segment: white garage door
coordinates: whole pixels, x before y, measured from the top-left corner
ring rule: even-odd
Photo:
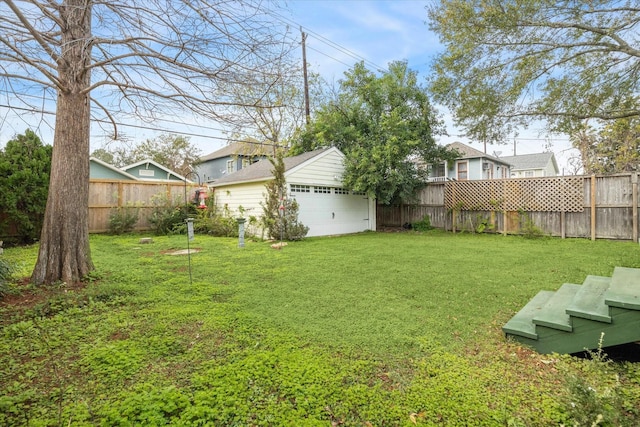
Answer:
[[[350,191],[342,188],[319,186],[296,185],[292,184],[290,194],[299,203],[299,221],[310,228],[307,236],[315,236],[343,234],[365,231],[369,228],[369,201],[366,195],[360,194],[354,194]]]

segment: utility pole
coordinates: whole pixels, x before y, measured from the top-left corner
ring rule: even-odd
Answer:
[[[307,35],[302,30],[301,26],[300,29],[302,36],[302,54],[303,64],[304,86],[305,112],[306,122],[307,126],[310,122],[310,112],[309,97],[308,76],[307,72],[306,49],[306,39]]]

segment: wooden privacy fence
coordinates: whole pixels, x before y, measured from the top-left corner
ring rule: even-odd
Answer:
[[[544,233],[552,236],[617,239],[638,241],[638,173],[627,173],[604,176],[572,176],[472,181],[453,181],[430,183],[417,194],[416,203],[388,206],[378,205],[377,222],[380,227],[395,227],[419,221],[428,215],[433,226],[453,231],[460,230],[489,231],[505,233],[519,233],[524,224],[536,227]]]
[[[185,183],[161,182],[129,181],[98,179],[91,179],[89,193],[89,232],[94,233],[106,232],[109,228],[109,218],[113,208],[129,206],[139,208],[139,220],[135,226],[135,230],[143,230],[151,228],[149,219],[155,203],[168,200],[178,204],[184,203],[185,193]],[[188,198],[196,185],[187,184],[186,190]]]

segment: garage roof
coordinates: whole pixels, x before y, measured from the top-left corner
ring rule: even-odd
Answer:
[[[216,187],[221,185],[236,184],[250,182],[260,181],[269,179],[273,177],[273,164],[267,159],[263,159],[228,175],[214,181],[212,186]],[[290,170],[315,157],[322,153],[332,148],[323,148],[305,153],[300,155],[291,157],[286,157],[283,159],[285,168],[285,172]]]

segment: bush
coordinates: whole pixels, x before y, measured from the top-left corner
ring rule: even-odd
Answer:
[[[304,238],[310,229],[299,221],[298,216],[299,206],[295,200],[286,197],[286,183],[284,175],[285,169],[282,153],[278,153],[275,159],[269,159],[273,166],[272,172],[275,178],[265,185],[267,192],[265,201],[261,203],[263,210],[262,224],[267,233],[268,237],[272,239],[293,240],[300,240]]]
[[[194,232],[207,234],[218,237],[238,237],[238,227],[236,219],[232,216],[230,211],[226,208],[222,210],[217,210],[213,202],[213,198],[209,197],[207,200],[207,209],[202,209],[198,211],[198,214],[194,223]]]
[[[430,217],[427,215],[425,215],[422,220],[419,221],[411,224],[411,228],[416,231],[423,232],[433,229],[433,228],[430,222]]]
[[[0,235],[12,235],[17,243],[31,243],[38,240],[42,227],[48,192],[52,147],[48,145],[44,145],[33,131],[27,130],[24,135],[19,135],[7,142],[4,150],[0,150],[0,209],[7,217],[5,221],[0,221]]]
[[[537,238],[546,237],[542,229],[538,227],[530,217],[524,210],[521,209],[518,211],[520,219],[520,231],[522,235],[526,238],[533,239]]]
[[[189,203],[185,204],[181,204],[174,202],[172,203],[165,195],[153,197],[153,209],[148,221],[152,224],[154,233],[158,235],[178,234],[184,231],[186,227],[185,221],[187,217],[195,217],[197,213],[195,205]]]
[[[624,395],[626,387],[620,374],[621,369],[608,359],[601,346],[602,340],[601,335],[600,346],[596,351],[589,352],[587,360],[567,360],[567,366],[560,365],[565,375],[567,395],[564,402],[569,419],[576,425],[609,425],[614,426],[637,425],[633,419],[634,404],[627,402]]]
[[[139,219],[139,207],[137,207],[132,205],[122,206],[123,207],[112,208],[109,217],[109,234],[118,235],[131,232],[134,228]]]
[[[0,300],[7,294],[11,293],[11,288],[9,284],[9,279],[11,275],[15,269],[15,266],[7,260],[3,258],[0,258]]]
[[[296,201],[292,199],[285,199],[282,203],[284,207],[284,216],[277,216],[273,215],[269,217],[265,216],[263,218],[263,223],[268,235],[272,239],[280,239],[288,241],[294,241],[303,239],[307,234],[310,228],[298,221],[298,215],[299,207]]]

